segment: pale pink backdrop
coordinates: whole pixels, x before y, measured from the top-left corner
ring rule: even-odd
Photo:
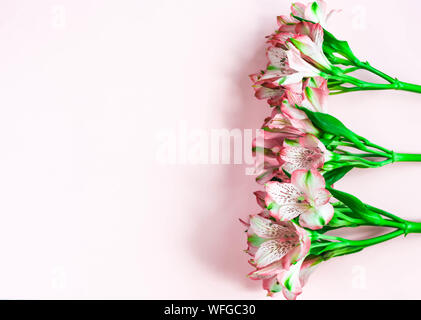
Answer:
[[[184,122],[189,129],[257,128],[268,113],[266,103],[255,99],[247,76],[265,65],[264,38],[276,28],[276,15],[288,12],[289,0],[212,0],[102,1],[98,0],[26,1],[3,0],[0,7],[0,298],[76,298],[267,299],[259,284],[244,277],[251,269],[244,254],[245,238],[238,218],[258,211],[252,192],[258,188],[252,176],[245,175],[245,165],[219,165],[161,164],[156,159],[159,132],[175,130]],[[404,81],[421,82],[418,76],[421,72],[419,35],[421,2],[414,0],[331,1],[330,7],[344,10],[332,18],[329,29],[340,38],[347,39],[358,56]],[[421,237],[409,235],[352,255],[326,262],[314,273],[300,298],[305,299],[387,299],[420,298]],[[401,152],[421,152],[420,137],[421,95],[403,92],[364,92],[330,97],[329,110],[355,131],[377,143]],[[419,200],[421,164],[395,164],[381,169],[352,171],[338,186],[366,201],[410,219],[421,220]]]

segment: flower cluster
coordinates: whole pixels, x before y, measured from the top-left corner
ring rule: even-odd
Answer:
[[[326,30],[326,24],[333,11],[328,11],[326,3],[322,0],[317,0],[307,5],[296,3],[292,4],[290,16],[281,15],[277,18],[278,28],[275,32],[267,37],[267,41],[270,45],[267,50],[268,63],[266,69],[251,76],[256,93],[256,97],[260,99],[267,99],[270,105],[278,105],[286,98],[292,103],[300,102],[307,107],[305,100],[314,93],[324,89],[326,84],[332,94],[366,90],[401,90],[421,93],[421,86],[400,81],[373,67],[367,62],[360,61],[355,55],[346,41],[339,40],[331,33]],[[350,75],[357,70],[365,70],[387,81],[389,83],[371,83]],[[303,82],[303,79],[314,78],[325,78],[315,85]],[[308,87],[313,88],[307,93]]]
[[[333,188],[334,184],[353,168],[375,168],[399,161],[421,161],[421,155],[401,154],[377,145],[350,130],[340,121],[327,113],[326,103],[329,94],[360,90],[373,89],[375,85],[350,77],[348,73],[360,69],[365,69],[387,78],[384,74],[355,58],[346,42],[338,40],[324,29],[332,11],[328,12],[324,1],[319,0],[306,5],[295,2],[291,8],[291,16],[278,16],[278,30],[267,38],[268,46],[267,53],[268,63],[265,70],[250,76],[257,98],[266,100],[272,109],[271,115],[265,119],[261,131],[252,144],[259,171],[256,181],[264,186],[264,190],[256,191],[255,195],[261,210],[260,214],[252,215],[242,223],[247,227],[248,241],[247,253],[251,256],[250,264],[256,269],[249,274],[250,279],[263,281],[263,286],[270,296],[281,291],[287,299],[294,299],[300,294],[309,275],[316,265],[333,257],[354,253],[374,244],[411,232],[421,233],[421,224],[409,222],[387,212],[361,202],[358,198]],[[376,238],[356,241],[325,235],[329,231],[344,227],[355,227],[364,225],[397,228],[395,232]],[[352,70],[344,69],[339,66],[355,66]],[[351,83],[355,87],[342,87],[346,83]],[[343,58],[339,59],[334,53],[339,53]]]

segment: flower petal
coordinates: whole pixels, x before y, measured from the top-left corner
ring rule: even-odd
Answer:
[[[287,25],[291,25],[295,24],[299,22],[298,20],[290,16],[284,15],[282,15],[277,17],[278,26],[283,27],[281,26]]]
[[[258,176],[256,178],[256,182],[259,184],[263,185],[267,183],[274,177],[277,175],[279,168],[280,167],[272,167],[268,168],[262,168],[261,171],[258,172]]]
[[[302,265],[300,273],[300,282],[302,287],[307,283],[309,276],[313,273],[315,268],[319,263],[323,261],[321,257],[320,256],[316,256],[314,257],[309,257],[305,259]]]
[[[283,169],[292,174],[295,170],[304,169],[308,170],[313,169],[320,168],[323,166],[324,162],[323,154],[321,152],[318,148],[308,148],[301,145],[297,146],[285,146],[284,142],[284,146],[280,153],[280,158],[285,162],[282,166]]]
[[[286,50],[282,48],[272,46],[267,49],[267,57],[270,63],[270,65],[280,69],[286,68],[287,57]]]
[[[281,106],[281,110],[289,119],[302,120],[307,119],[307,117],[305,113],[301,110],[300,110],[290,103],[289,102],[288,100],[283,101],[283,102]]]
[[[331,70],[332,66],[324,54],[320,42],[317,43],[311,40],[309,36],[303,35],[297,35],[290,39],[291,43],[304,55],[305,60],[318,69],[323,70]],[[294,68],[290,63],[290,67],[294,69]],[[290,57],[288,54],[288,61]],[[318,38],[316,41],[320,41]]]
[[[276,275],[280,272],[282,271],[282,266],[280,262],[276,262],[263,268],[259,268],[256,270],[248,274],[248,277],[252,279],[253,280],[260,280],[269,279]]]
[[[334,210],[333,206],[329,203],[324,205],[317,208],[311,208],[305,213],[300,215],[299,221],[301,226],[308,228],[312,230],[316,230],[320,229],[324,226],[329,223],[332,218],[334,214]]]
[[[304,203],[300,204],[301,203],[296,203],[294,204],[289,204],[281,206],[276,210],[272,211],[271,209],[271,215],[280,220],[281,221],[289,221],[300,215],[306,212],[308,208],[308,205]]]
[[[294,70],[296,70],[301,78],[300,82],[303,77],[312,77],[319,76],[320,72],[320,71],[310,64],[303,59],[299,50],[293,45],[288,45],[289,50],[285,53],[287,53],[288,61],[289,66]]]
[[[327,99],[329,94],[329,91],[327,87],[327,81],[324,79],[315,87],[310,84],[314,78],[310,78],[305,81],[304,86],[304,94],[305,98],[303,102],[303,106],[313,111],[318,112],[322,112],[326,113],[327,109],[326,107],[327,103]],[[315,77],[319,79],[322,77]]]
[[[273,296],[273,295],[276,291],[277,284],[277,280],[276,276],[272,276],[274,277],[267,279],[263,279],[262,283],[263,289],[267,291],[267,295],[269,296]]]
[[[319,189],[313,196],[314,205],[317,207],[324,205],[330,201],[331,195],[329,191],[325,189]]]
[[[275,240],[269,240],[261,244],[255,255],[255,261],[258,268],[267,266],[282,259],[282,258],[294,245],[292,241],[288,242],[288,241],[283,242]]]
[[[325,181],[322,175],[315,169],[309,170],[298,170],[294,171],[291,177],[291,183],[301,192],[306,195],[309,199],[313,199],[318,194],[319,190],[325,188]]]
[[[293,184],[287,183],[282,183],[275,181],[271,181],[266,184],[266,190],[267,196],[265,200],[267,205],[273,202],[279,205],[293,204],[297,203],[298,199],[302,194]]]
[[[263,191],[257,191],[253,193],[256,197],[256,200],[259,206],[264,209],[266,208],[266,205],[264,200],[266,196],[266,193]]]
[[[306,135],[299,138],[299,144],[305,148],[318,148],[320,145],[320,140],[315,137],[316,136],[310,134],[306,134]]]
[[[302,4],[303,3],[296,2],[291,5],[291,12],[293,16],[296,16],[300,18],[304,18],[304,14],[306,9],[306,5]]]
[[[289,270],[280,272],[277,277],[279,282],[284,288],[283,293],[286,299],[293,300],[302,292],[302,288],[299,276],[300,276],[301,265],[302,265],[304,259],[301,259],[294,264],[290,266]]]
[[[263,100],[268,99],[275,98],[273,97],[283,96],[285,92],[285,90],[280,88],[273,89],[271,88],[264,87],[260,87],[256,89],[255,94],[256,98]]]
[[[269,219],[266,219],[260,216],[256,215],[251,217],[250,221],[250,225],[251,229],[254,233],[260,237],[267,239],[279,239],[284,238],[288,235],[289,236],[294,237],[294,232],[291,232],[291,228],[289,228],[285,225],[282,225],[273,221]]]

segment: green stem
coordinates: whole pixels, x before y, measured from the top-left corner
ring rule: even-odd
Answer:
[[[386,241],[397,237],[404,234],[404,230],[399,229],[387,234],[380,236],[368,239],[362,240],[347,240],[346,244],[349,246],[355,246],[366,247],[381,243]]]
[[[356,67],[369,71],[379,76],[389,82],[388,84],[375,83],[367,82],[356,78],[346,73],[353,70],[348,69],[344,71],[339,69],[333,74],[328,75],[327,77],[332,80],[337,81],[340,83],[339,85],[334,84],[333,87],[330,87],[332,95],[337,94],[348,92],[358,91],[375,90],[392,90],[390,89],[399,90],[413,92],[417,93],[421,93],[421,85],[414,84],[400,81],[372,67],[367,63],[359,62]],[[345,84],[347,83],[353,85],[353,87],[342,87],[340,84]]]
[[[370,147],[380,150],[386,153],[387,154],[391,155],[393,152],[385,148],[375,144],[367,140],[365,140],[365,144]],[[362,138],[361,136],[360,138]]]
[[[350,83],[356,86],[354,87],[349,87],[333,88],[335,91],[330,92],[331,95],[334,95],[349,92],[361,91],[384,90],[395,90],[406,91],[410,92],[421,93],[421,85],[412,84],[395,80],[395,83],[382,84],[366,82],[362,81],[358,84],[354,81]],[[349,81],[344,81],[347,82]]]
[[[338,241],[337,245],[335,249],[342,247],[353,246],[359,247],[363,247],[363,248],[377,244],[394,238],[404,234],[406,232],[403,230],[399,229],[390,233],[380,236],[372,238],[361,240],[351,240],[339,237],[334,236],[330,236],[322,234],[318,234],[318,239],[334,241]]]
[[[360,62],[360,60],[357,64],[357,66],[361,69],[367,70],[368,71],[382,78],[391,83],[392,83],[396,80],[394,78],[377,69],[373,67],[367,62]]]
[[[398,85],[396,86],[398,86],[397,90],[401,90],[418,93],[421,93],[421,86],[419,85],[403,82],[397,81]]]
[[[363,247],[363,248],[384,242],[391,239],[395,238],[401,235],[406,235],[412,233],[421,233],[421,223],[408,221],[400,222],[389,221],[385,220],[384,222],[374,225],[379,226],[393,227],[397,228],[397,230],[380,236],[362,240],[351,240],[340,237],[326,235],[324,234],[318,234],[316,238],[319,240],[337,241],[337,246],[335,245],[336,248],[351,246],[356,247]],[[328,243],[320,243],[320,245],[329,245],[329,241]],[[373,225],[371,224],[365,224],[368,225]]]
[[[405,222],[405,220],[399,217],[388,212],[372,206],[366,204],[366,207],[372,211],[373,211],[391,219],[395,221],[401,222]]]
[[[406,231],[408,234],[411,233],[421,233],[421,223],[419,222],[417,222],[405,221],[406,225],[407,226]]]
[[[395,153],[394,156],[394,161],[397,162],[421,162],[421,154],[413,154],[399,153]]]

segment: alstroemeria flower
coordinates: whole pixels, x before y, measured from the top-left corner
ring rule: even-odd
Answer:
[[[259,215],[252,215],[248,224],[248,241],[249,247],[247,251],[252,257],[250,263],[257,269],[250,273],[249,277],[254,280],[263,280],[263,287],[268,290],[268,294],[274,290],[270,291],[272,285],[274,281],[278,281],[287,290],[292,290],[297,293],[296,288],[300,285],[299,276],[301,266],[310,249],[311,241],[307,231],[292,222],[276,222]]]
[[[257,80],[259,78],[255,75],[251,75],[250,77],[255,84],[253,86],[255,93],[256,98],[262,100],[266,100],[272,106],[280,106],[283,100],[285,99],[294,101],[302,97],[302,83],[300,82],[295,83],[287,85],[278,85],[271,82],[261,82]]]
[[[297,263],[291,266],[289,270],[282,270],[271,278],[263,280],[263,288],[268,291],[268,296],[273,296],[273,294],[281,291],[286,299],[291,300],[295,300],[298,295],[302,293],[302,289],[307,282],[309,277],[314,270],[314,268],[323,260],[318,256],[309,256],[304,259],[297,262]]]
[[[256,167],[257,175],[256,180],[259,184],[263,184],[269,181],[274,177],[276,177],[284,181],[288,178],[284,172],[279,171],[280,163],[279,153],[285,139],[290,139],[293,137],[297,138],[304,134],[295,129],[290,131],[287,130],[278,132],[272,132],[263,130],[259,131],[258,136],[253,141],[253,151],[256,158]]]
[[[308,253],[311,243],[308,232],[294,223],[289,221],[283,221],[277,222],[259,215],[252,215],[249,220],[248,239],[249,246],[257,248],[251,254],[253,258],[250,262],[258,269],[254,271],[248,276],[255,279],[264,279],[273,276],[272,270],[277,269],[276,273],[283,269],[288,270],[291,265],[304,258]]]
[[[321,25],[317,23],[315,24],[307,22],[301,22],[293,26],[281,26],[275,33],[268,37],[268,42],[274,46],[268,49],[277,52],[272,57],[268,54],[269,61],[268,72],[273,78],[275,74],[279,76],[283,75],[278,82],[286,83],[286,81],[291,82],[302,75],[305,77],[313,77],[321,74],[321,71],[328,71],[332,69],[332,66],[326,57],[323,52],[323,47],[324,31]],[[291,73],[292,69],[296,73]],[[266,78],[271,78],[268,74]],[[264,75],[262,78],[265,79]]]
[[[302,128],[301,128],[291,121],[289,116],[288,118],[281,110],[282,106],[274,108],[270,117],[266,118],[264,123],[262,129],[266,128],[273,132],[282,133],[285,139],[291,139],[291,137],[299,137],[309,132]],[[288,100],[284,100],[283,103],[288,103]]]
[[[284,87],[290,85],[300,83],[303,78],[320,76],[322,72],[309,62],[304,59],[306,58],[311,61],[307,56],[303,55],[295,46],[288,42],[288,51],[280,47],[270,47],[269,49],[270,64],[267,69],[263,74],[256,76],[255,86],[266,84],[273,87],[280,86]],[[277,66],[281,63],[282,67]],[[299,37],[297,41],[301,40]],[[289,40],[292,41],[293,37]],[[298,41],[297,44],[301,44]]]
[[[315,77],[313,78],[308,78],[304,83],[302,96],[289,97],[291,99],[284,99],[285,103],[281,103],[281,109],[283,113],[289,120],[292,123],[297,127],[302,129],[307,132],[317,134],[317,131],[305,113],[294,106],[298,105],[304,107],[314,112],[321,112],[326,113],[327,110],[326,105],[327,99],[329,92],[326,79],[319,77]]]
[[[256,89],[264,85],[270,88],[276,88],[291,89],[290,86],[301,82],[304,77],[312,77],[320,75],[320,71],[302,58],[300,51],[295,48],[292,44],[289,44],[289,49],[285,49],[280,47],[268,47],[267,54],[269,61],[266,71],[260,74],[250,76],[255,83],[254,85]],[[301,88],[299,88],[299,92],[301,92]]]
[[[295,105],[299,105],[297,101],[294,105],[287,100],[284,100],[280,108],[282,112],[283,117],[295,128],[301,132],[310,133],[314,135],[318,135],[319,131],[308,118],[306,114],[302,111],[296,108]]]
[[[322,168],[325,162],[329,161],[331,158],[331,154],[325,147],[323,143],[314,136],[310,134],[307,134],[296,141],[292,140],[285,140],[283,147],[280,153],[280,157],[283,162],[281,168],[291,174],[297,170],[303,169],[308,170]]]
[[[305,35],[309,37],[314,41],[316,38],[320,38],[324,31],[320,24],[316,24],[309,22],[303,21],[293,25],[281,25],[279,29],[272,34],[265,38],[268,38],[267,42],[271,44],[275,47],[282,48],[287,51],[288,49],[287,43],[290,38],[301,35]]]
[[[289,119],[282,114],[277,107],[272,111],[272,116],[266,119],[261,131],[253,141],[253,149],[256,160],[256,164],[258,175],[256,179],[258,183],[263,184],[275,177],[276,177],[284,181],[289,180],[283,171],[279,169],[283,162],[280,158],[280,152],[286,139],[295,140],[307,133],[304,126],[299,121],[295,121],[300,124],[303,129],[301,130],[293,125]],[[315,129],[313,126],[309,132],[313,132]]]
[[[334,208],[329,202],[331,195],[325,188],[325,181],[322,175],[315,169],[310,170],[297,170],[292,173],[291,178],[291,183],[282,183],[275,181],[266,182],[266,191],[267,195],[265,200],[267,207],[270,211],[273,217],[282,221],[287,221],[299,216],[299,221],[301,226],[306,227],[313,230],[320,229],[330,221],[334,213]]]
[[[324,72],[332,70],[332,65],[324,54],[322,46],[323,44],[323,30],[320,25],[316,24],[316,26],[320,26],[319,30],[320,30],[313,39],[306,35],[298,35],[291,38],[288,40],[293,44],[288,46],[289,50],[287,52],[288,58],[290,68],[297,70],[297,66],[302,68],[303,63],[301,62],[294,64],[295,60],[289,57],[293,54],[296,55],[296,50],[295,52],[294,47],[299,50],[303,59],[317,69]],[[306,66],[306,71],[308,68]],[[290,51],[290,55],[288,55]]]
[[[303,50],[310,53],[310,57],[303,55],[291,42],[294,38],[299,46],[301,37],[306,37],[314,44],[316,53],[318,53],[323,41],[323,28],[318,24],[314,24],[306,22],[301,22],[295,26],[290,30],[285,31],[285,28],[281,28],[274,34],[270,36],[268,41],[273,45],[267,49],[267,57],[269,62],[265,71],[259,74],[255,74],[250,76],[257,91],[257,95],[262,96],[264,92],[266,97],[267,91],[258,91],[260,88],[277,89],[284,89],[279,93],[283,95],[285,91],[301,92],[301,88],[291,88],[287,86],[299,83],[306,77],[313,77],[321,75],[321,71],[317,67],[321,66],[313,61],[319,58],[310,50]],[[276,92],[270,91],[271,96]],[[314,56],[314,60],[309,58]]]
[[[278,16],[278,23],[281,25],[290,25],[295,24],[299,22],[299,20],[294,18],[293,16],[316,23],[320,23],[324,27],[326,27],[327,21],[330,16],[335,10],[328,12],[326,3],[322,0],[317,0],[306,5],[299,3],[293,3],[291,6],[291,16]]]
[[[329,90],[327,86],[327,80],[322,77],[312,77],[314,78],[309,78],[304,82],[303,87],[303,97],[302,102],[297,104],[304,107],[314,112],[318,112],[327,113],[327,99],[329,95]]]
[[[258,99],[266,99],[270,105],[279,106],[284,99],[288,100],[293,104],[297,103],[301,105],[301,103],[306,96],[303,90],[303,85],[302,80],[305,78],[318,78],[323,72],[317,68],[327,69],[310,58],[320,59],[310,52],[311,57],[302,54],[291,42],[298,41],[304,36],[308,38],[311,43],[314,43],[316,52],[320,52],[323,39],[323,29],[319,24],[315,24],[308,22],[301,22],[293,26],[283,26],[272,35],[268,37],[268,42],[272,44],[266,51],[268,62],[266,70],[249,76],[254,83],[255,95]],[[304,89],[308,87],[313,88],[317,88],[317,83],[310,84],[306,79],[307,86]]]

